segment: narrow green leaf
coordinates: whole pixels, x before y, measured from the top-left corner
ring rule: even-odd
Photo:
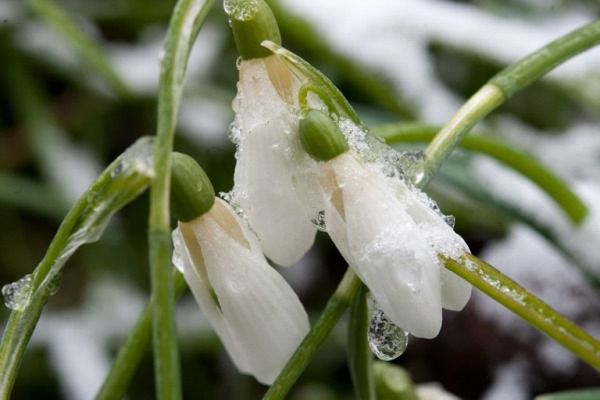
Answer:
[[[534,183],[556,202],[556,203],[575,224],[581,223],[587,215],[587,208],[584,202],[572,191],[567,183],[547,168],[531,154],[515,149],[498,139],[489,136],[477,135],[468,135],[460,142],[459,146],[464,149],[488,155],[524,176]],[[377,136],[385,140],[388,144],[421,142],[425,144],[434,138],[440,127],[408,123],[410,124],[399,123],[401,124],[387,124],[373,128],[372,132]]]
[[[114,161],[99,177],[67,214],[52,241],[43,259],[33,273],[29,298],[24,305],[17,310],[12,311],[5,329],[0,346],[0,398],[9,398],[12,387],[26,347],[48,298],[55,289],[56,281],[59,277],[66,262],[81,245],[98,240],[110,219],[115,213],[145,190],[150,183],[153,173],[151,167],[151,143],[146,139],[142,139]]]

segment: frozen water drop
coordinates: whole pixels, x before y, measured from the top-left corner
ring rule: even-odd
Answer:
[[[59,290],[61,286],[62,282],[62,274],[59,273],[51,280],[47,287],[47,289],[48,295],[52,296],[56,294]]]
[[[1,291],[4,298],[5,307],[17,311],[22,310],[26,305],[30,297],[32,286],[32,278],[31,274],[27,274],[22,278],[14,282],[4,285]]]
[[[389,361],[398,357],[404,353],[408,344],[408,333],[403,330],[392,322],[382,310],[378,308],[375,302],[371,300],[371,317],[368,332],[368,340],[369,346],[373,354],[378,358],[384,361]]]
[[[452,228],[454,228],[455,224],[455,217],[452,215],[444,215],[444,217],[443,218],[447,225],[448,225]]]
[[[257,1],[253,0],[224,0],[223,5],[226,13],[232,18],[236,20],[245,21],[252,19],[258,10],[258,5]]]
[[[311,219],[311,221],[315,226],[318,230],[325,232],[327,231],[326,227],[325,218],[325,211],[323,210],[319,210],[321,211],[318,211],[315,217]]]

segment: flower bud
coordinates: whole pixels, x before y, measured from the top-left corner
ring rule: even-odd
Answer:
[[[262,0],[224,0],[224,9],[230,18],[230,22],[235,42],[241,57],[245,60],[257,58],[262,58],[271,55],[271,51],[261,46],[262,41],[268,40],[281,45],[281,37],[277,22],[269,6]]]
[[[314,159],[320,161],[328,161],[348,151],[349,147],[345,137],[335,122],[325,113],[321,111],[312,109],[306,112],[300,121],[299,130],[300,140],[305,151]]]
[[[213,206],[215,199],[215,195],[213,187],[209,179],[203,170],[193,158],[181,153],[173,153],[172,158],[171,202],[171,210],[173,215],[178,221],[187,222],[192,220],[206,213]]]

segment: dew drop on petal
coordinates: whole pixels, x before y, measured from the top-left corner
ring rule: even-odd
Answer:
[[[368,340],[369,346],[373,354],[378,358],[384,361],[389,361],[398,357],[404,353],[408,344],[408,333],[403,330],[392,322],[378,306],[371,297],[369,303],[370,303],[371,317],[368,332]]]
[[[327,231],[327,229],[325,221],[325,210],[321,210],[317,212],[317,213],[312,219],[311,217],[311,221],[318,230],[325,232]]]
[[[1,291],[4,298],[5,307],[17,311],[22,310],[26,305],[30,297],[32,286],[32,278],[31,274],[27,274],[22,278],[14,282],[4,285]]]

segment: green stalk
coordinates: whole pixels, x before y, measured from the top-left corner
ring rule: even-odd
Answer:
[[[114,359],[113,364],[99,391],[95,397],[96,400],[105,400],[120,399],[124,397],[128,386],[144,354],[148,349],[151,340],[152,326],[152,314],[153,300],[151,299],[146,305],[137,320],[134,326]],[[182,295],[187,287],[181,273],[174,269],[173,272],[176,298]]]
[[[570,188],[567,183],[547,168],[530,154],[513,148],[496,138],[482,135],[469,135],[464,137],[459,146],[464,149],[488,155],[526,177],[534,183],[556,202],[574,224],[580,223],[585,219],[588,210],[585,204]],[[425,143],[431,141],[439,130],[439,127],[410,123],[401,123],[397,124],[388,124],[376,127],[372,131],[375,135],[384,139],[388,144],[412,142],[421,142]]]
[[[325,309],[316,323],[286,365],[277,378],[275,382],[264,395],[263,400],[269,400],[284,399],[293,385],[308,365],[339,319],[349,305],[361,286],[361,282],[352,271],[351,269],[347,269],[346,273],[326,305]]]
[[[576,55],[594,46],[600,42],[600,19],[559,38],[501,71],[469,99],[443,128],[429,145],[425,152],[426,157],[424,172],[422,178],[423,184],[428,182],[464,135],[479,121],[517,92],[538,79],[557,66]]]
[[[48,298],[52,294],[56,279],[60,277],[63,266],[80,245],[98,240],[112,215],[125,205],[135,198],[147,188],[151,179],[151,171],[140,170],[134,165],[133,167],[124,165],[127,154],[132,154],[126,152],[111,164],[82,196],[65,217],[51,243],[44,257],[33,273],[29,298],[20,310],[12,310],[0,344],[0,399],[9,398],[26,347]],[[139,149],[145,144],[139,143],[135,149]]]
[[[70,15],[52,0],[28,0],[27,3],[32,10],[67,41],[90,67],[104,80],[117,95],[123,98],[131,98],[132,94],[130,89],[114,69],[110,62],[106,57],[102,49],[78,27]]]
[[[348,326],[348,363],[352,379],[356,399],[361,400],[371,400],[375,399],[375,388],[373,370],[373,357],[368,342],[368,334],[370,318],[367,300],[368,290],[366,286],[361,284],[360,288],[353,300],[350,309],[350,316]]]
[[[525,289],[493,267],[472,255],[465,255],[460,260],[444,259],[444,266],[472,284],[484,293],[504,306],[522,318],[534,327],[551,338],[594,368],[600,371],[600,341],[594,338]]]
[[[188,57],[198,32],[212,5],[213,0],[179,0],[175,7],[170,23],[165,42],[159,84],[157,134],[154,150],[154,158],[155,180],[151,188],[150,201],[149,231],[151,288],[152,292],[154,363],[157,392],[157,399],[181,399],[181,387],[174,315],[174,288],[171,270],[171,250],[169,200],[170,192],[171,158],[176,123],[180,100],[183,88]]]

